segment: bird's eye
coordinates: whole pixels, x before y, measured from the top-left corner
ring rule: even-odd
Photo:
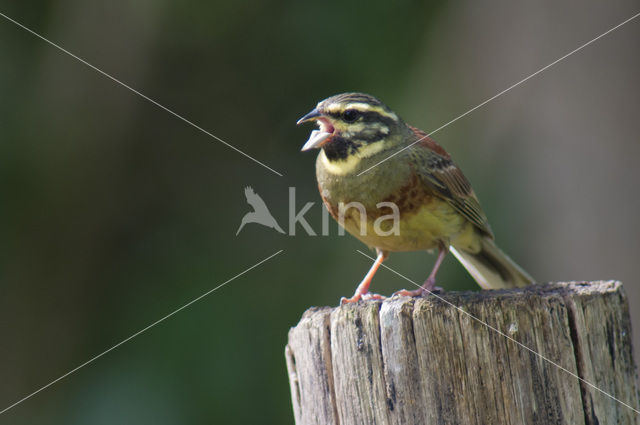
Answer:
[[[359,117],[359,112],[353,109],[349,109],[343,112],[343,117],[342,117],[345,122],[350,123],[355,122]]]

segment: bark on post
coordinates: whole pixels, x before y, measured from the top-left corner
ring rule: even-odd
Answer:
[[[555,283],[514,290],[453,293],[414,299],[404,297],[332,308],[312,308],[305,313],[297,326],[291,329],[285,352],[289,376],[296,425],[319,424],[546,424],[640,424],[640,401],[632,353],[630,321],[627,301],[620,282],[603,282]]]

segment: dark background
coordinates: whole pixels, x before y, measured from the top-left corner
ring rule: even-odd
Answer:
[[[339,237],[332,221],[330,237],[309,237],[299,226],[297,236],[286,236],[254,224],[234,235],[247,210],[243,188],[249,184],[264,198],[282,227],[287,228],[288,187],[296,187],[298,211],[305,202],[316,202],[307,217],[313,228],[320,232],[320,209],[314,173],[315,154],[298,152],[313,126],[298,129],[294,122],[323,98],[346,90],[374,93],[409,122],[429,132],[638,12],[637,2],[537,2],[519,6],[508,2],[299,2],[117,1],[74,0],[17,2],[1,0],[1,11],[285,175],[277,176],[0,17],[0,410],[279,250],[283,253],[0,416],[1,424],[206,424],[293,423],[283,351],[288,330],[311,305],[336,305],[341,295],[350,295],[370,264],[355,249],[367,249],[350,236]],[[627,285],[638,343],[640,296],[636,267],[640,253],[639,183],[640,20],[636,20],[437,133],[434,138],[450,151],[475,187],[501,247],[540,281],[620,279]],[[421,253],[393,254],[388,265],[421,283],[435,258]],[[473,289],[474,282],[451,256],[438,278],[445,289]],[[386,295],[407,285],[405,281],[382,269],[372,288]]]

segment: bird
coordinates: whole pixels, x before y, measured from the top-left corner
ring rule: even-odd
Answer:
[[[245,214],[237,231],[236,236],[238,235],[244,226],[248,223],[257,223],[276,230],[280,233],[285,234],[284,230],[280,227],[270,212],[262,198],[254,191],[252,187],[246,186],[244,191],[247,202],[255,210]]]
[[[319,149],[316,161],[316,177],[321,198],[330,214],[350,233],[376,252],[375,261],[351,298],[341,297],[341,304],[373,299],[385,299],[382,295],[369,292],[372,278],[391,252],[425,251],[438,253],[434,266],[424,283],[416,290],[401,290],[392,295],[421,296],[436,291],[436,273],[450,250],[483,290],[520,287],[535,283],[534,279],[498,247],[486,216],[468,180],[447,152],[423,131],[406,123],[393,111],[378,99],[368,94],[354,92],[335,95],[323,100],[311,111],[298,120],[297,125],[314,121],[320,127],[313,131],[300,151]],[[397,215],[395,223],[388,219],[386,228],[379,222],[382,217],[391,217]],[[344,206],[359,206],[347,210]]]

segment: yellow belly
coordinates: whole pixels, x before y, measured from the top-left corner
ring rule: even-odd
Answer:
[[[478,238],[474,226],[451,207],[448,203],[436,198],[412,212],[401,214],[398,224],[397,232],[390,234],[381,234],[391,232],[393,221],[389,219],[379,223],[377,230],[374,225],[375,219],[369,215],[363,217],[365,222],[361,224],[361,215],[357,210],[351,209],[345,212],[344,226],[347,231],[370,247],[388,251],[406,251],[429,250],[437,248],[442,244],[468,248],[473,251],[478,243]],[[384,232],[376,231],[381,228]]]

